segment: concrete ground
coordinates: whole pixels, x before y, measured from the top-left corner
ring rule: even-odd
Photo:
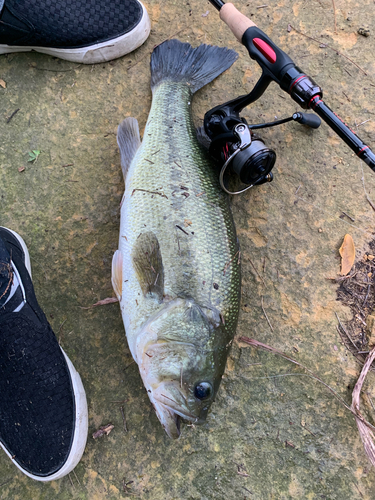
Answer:
[[[0,223],[21,233],[30,249],[36,294],[59,340],[83,378],[89,405],[89,439],[81,462],[69,477],[43,485],[22,475],[3,452],[0,457],[0,499],[15,500],[115,499],[135,496],[147,500],[374,499],[375,475],[366,458],[354,418],[324,387],[288,361],[236,341],[231,353],[219,396],[202,428],[184,426],[180,440],[174,442],[165,435],[153,411],[127,347],[118,304],[86,309],[100,299],[114,296],[111,286],[111,258],[118,245],[119,209],[123,185],[115,134],[118,123],[126,116],[138,117],[142,131],[150,108],[149,59],[154,46],[171,36],[196,45],[203,43],[226,45],[241,54],[234,67],[196,95],[193,110],[197,122],[215,105],[250,91],[261,72],[220,20],[216,11],[207,1],[148,0],[147,5],[153,26],[149,40],[133,54],[106,64],[85,67],[35,53],[0,56]],[[346,233],[352,234],[360,262],[374,237],[375,213],[367,198],[375,204],[375,175],[323,124],[318,131],[307,130],[295,123],[260,133],[268,145],[278,152],[274,181],[233,199],[232,206],[242,250],[243,287],[238,336],[251,337],[280,349],[314,371],[349,403],[361,366],[343,344],[337,330],[337,315],[348,326],[355,321],[349,308],[337,301],[337,279],[340,269],[339,248]],[[270,0],[238,5],[324,89],[326,102],[371,146],[375,147],[375,25],[373,0]],[[273,83],[263,98],[243,113],[250,122],[261,122],[289,116],[297,106]],[[374,375],[370,373],[365,389],[368,398],[360,403],[369,420],[375,415],[370,403],[375,396]],[[106,423],[115,425],[111,433],[94,441],[92,433]],[[27,162],[31,150],[41,150],[36,163]],[[358,34],[360,27],[371,31],[368,37]],[[124,430],[121,406],[124,410],[128,431]],[[8,124],[7,120],[19,108]]]

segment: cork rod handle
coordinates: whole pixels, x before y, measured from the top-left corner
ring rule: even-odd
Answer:
[[[246,30],[250,27],[256,26],[256,24],[254,23],[244,15],[237,10],[235,6],[231,3],[225,3],[221,8],[219,14],[221,19],[226,23],[240,43],[242,41],[242,37]]]

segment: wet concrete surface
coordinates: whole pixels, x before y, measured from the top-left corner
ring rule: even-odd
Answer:
[[[99,300],[113,296],[110,277],[112,256],[117,247],[120,203],[123,183],[115,136],[117,125],[125,116],[136,116],[143,130],[151,103],[149,60],[153,47],[170,36],[194,44],[205,43],[225,45],[240,52],[237,64],[194,97],[193,110],[197,124],[209,108],[251,90],[261,71],[238,44],[208,2],[148,1],[153,30],[147,42],[132,54],[106,64],[82,66],[34,53],[0,56],[0,76],[7,88],[0,87],[0,223],[21,233],[29,248],[37,297],[61,343],[83,378],[89,405],[89,439],[82,460],[70,477],[44,485],[22,476],[3,452],[0,458],[0,499],[113,499],[137,496],[145,500],[252,499],[373,499],[375,476],[367,459],[352,415],[321,385],[310,378],[300,368],[273,354],[257,350],[235,340],[219,395],[204,427],[183,426],[181,439],[173,442],[165,435],[151,407],[136,366],[127,347],[118,304],[85,309]],[[351,393],[361,368],[338,337],[336,312],[343,322],[351,319],[351,311],[336,299],[337,284],[328,278],[337,278],[340,271],[339,248],[346,233],[353,235],[359,261],[374,238],[375,213],[366,197],[375,202],[375,176],[324,124],[316,132],[292,123],[259,134],[278,153],[274,182],[255,188],[231,201],[242,252],[243,290],[237,337],[248,336],[278,348],[313,370],[350,404]],[[323,88],[326,101],[370,146],[375,146],[375,112],[374,1],[315,0],[294,2],[270,0],[266,5],[261,2],[238,5]],[[250,123],[269,121],[291,115],[298,107],[273,83],[262,99],[243,112]],[[365,389],[369,398],[361,404],[369,419],[374,414],[368,401],[375,397],[374,376],[370,373]],[[91,433],[109,422],[115,426],[110,434],[94,441]],[[37,162],[27,162],[31,150],[41,150]],[[370,29],[368,38],[357,33],[359,28]],[[124,410],[128,431],[124,430],[121,406]],[[333,4],[336,10],[337,34],[335,30]],[[7,119],[19,108],[8,124]]]

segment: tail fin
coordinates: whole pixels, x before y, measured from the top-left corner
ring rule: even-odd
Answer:
[[[215,46],[211,46],[203,44],[196,48],[192,48],[190,44],[173,39],[167,41],[156,47],[151,56],[151,88],[153,89],[163,81],[168,80],[176,82],[185,82],[190,85],[193,93],[195,92],[213,80],[219,75],[230,67],[234,63],[238,56],[236,52],[232,50]]]

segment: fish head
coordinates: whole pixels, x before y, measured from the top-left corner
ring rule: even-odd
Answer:
[[[144,325],[137,344],[137,360],[142,378],[152,404],[161,423],[168,435],[174,439],[180,436],[180,420],[182,419],[198,425],[204,422],[219,385],[223,369],[218,371],[218,364],[221,360],[215,355],[218,351],[211,341],[215,338],[214,330],[220,320],[220,315],[212,309],[205,309],[198,306],[192,300],[176,299],[168,304]]]

